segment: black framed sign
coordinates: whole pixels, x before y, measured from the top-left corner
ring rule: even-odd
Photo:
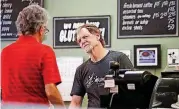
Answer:
[[[43,6],[43,0],[1,0],[1,23],[0,21],[1,29],[1,40],[4,41],[16,40],[18,38],[17,31],[16,27],[15,22],[17,19],[17,17],[19,13],[22,9],[30,4],[37,4],[41,6]]]
[[[110,17],[109,15],[106,15],[102,16],[85,16],[67,17],[54,17],[53,20],[53,48],[79,48],[79,45],[75,42],[75,38],[74,37],[76,29],[80,26],[84,24],[93,24],[97,26],[100,30],[103,37],[105,41],[106,45],[105,47],[110,47],[111,45],[110,27]]]
[[[161,66],[161,45],[159,44],[156,44],[152,45],[134,45],[134,67],[137,68],[160,68]]]
[[[175,36],[178,37],[178,0],[157,0],[159,1],[153,0],[118,0],[118,31],[117,29],[118,34],[118,38],[122,38],[143,37],[171,37]]]

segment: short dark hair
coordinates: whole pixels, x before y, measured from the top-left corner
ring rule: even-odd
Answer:
[[[75,39],[77,42],[77,36],[79,32],[82,28],[85,28],[92,34],[96,33],[100,35],[100,39],[99,40],[104,48],[105,46],[105,40],[104,40],[98,27],[92,24],[85,24],[77,28],[75,35]]]

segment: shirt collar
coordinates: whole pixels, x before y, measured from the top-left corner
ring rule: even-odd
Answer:
[[[35,37],[34,37],[31,35],[20,35],[17,41],[18,42],[38,42]]]

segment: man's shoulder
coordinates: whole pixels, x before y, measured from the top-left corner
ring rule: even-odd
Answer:
[[[119,51],[110,50],[109,53],[110,51],[109,55],[120,57],[120,56],[124,55],[124,53]]]
[[[89,64],[90,59],[87,60],[81,64],[78,68],[78,69],[82,69],[87,66],[88,62]]]
[[[12,49],[15,44],[16,43],[12,43],[8,45],[2,49],[1,53],[5,53],[7,51]]]
[[[41,54],[46,53],[54,53],[53,48],[51,46],[44,44],[40,43],[36,43],[36,45],[30,47],[30,48],[34,48],[33,51],[35,51]]]
[[[44,53],[50,53],[54,52],[52,47],[48,45],[43,44],[39,44],[39,46],[35,49],[37,49],[42,53],[46,52]]]
[[[43,44],[39,43],[35,44],[34,46],[30,46],[35,48],[33,49],[37,48],[36,49],[42,48],[43,49],[49,50],[53,50],[51,49],[53,48],[48,45]],[[19,47],[17,45],[19,44],[16,42],[14,42],[10,44],[3,48],[2,51],[7,51],[5,50],[13,49],[15,47]]]
[[[53,48],[51,46],[43,44],[41,44],[41,47],[47,50],[52,50]]]
[[[80,72],[84,70],[88,67],[89,67],[89,65],[90,61],[89,63],[90,59],[89,59],[87,60],[77,67],[77,72]]]
[[[109,53],[108,58],[112,59],[111,58],[115,61],[118,61],[123,58],[127,56],[122,52],[118,51],[110,50]]]

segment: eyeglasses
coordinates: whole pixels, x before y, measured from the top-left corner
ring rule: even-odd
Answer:
[[[44,31],[45,35],[49,32],[49,28],[48,30],[45,26],[44,29],[45,33]]]

